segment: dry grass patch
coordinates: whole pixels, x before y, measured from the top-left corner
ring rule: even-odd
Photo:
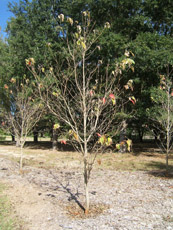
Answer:
[[[99,155],[98,156],[97,161],[97,165],[96,167],[103,169],[115,170],[130,171],[139,171],[137,170],[147,171],[160,169],[164,169],[165,167],[165,156],[162,154],[146,152],[142,152],[137,156],[127,153],[123,154],[117,153],[110,153]],[[170,159],[169,162],[170,167],[173,167],[173,159]]]
[[[142,171],[165,170],[165,154],[161,154],[158,149],[151,147],[147,148],[143,145],[141,149],[146,151],[140,151],[138,150],[137,154],[129,153],[123,153],[125,154],[117,153],[110,153],[98,154],[95,164],[95,169],[110,170],[135,171],[142,170]],[[78,168],[82,167],[82,157],[79,153],[70,151],[53,151],[49,148],[43,147],[39,148],[38,149],[39,145],[35,147],[31,146],[27,146],[24,150],[24,166],[31,166],[45,168]],[[14,161],[19,161],[20,155],[20,149],[12,145],[0,145],[0,154]],[[170,155],[169,164],[170,170],[171,168],[173,172],[173,155]]]

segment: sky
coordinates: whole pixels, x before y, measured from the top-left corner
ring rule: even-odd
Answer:
[[[7,23],[7,20],[12,16],[14,15],[10,12],[9,13],[8,6],[8,2],[15,2],[19,3],[19,0],[0,0],[0,22],[1,32],[0,32],[4,39],[6,37],[6,33],[4,31],[6,27]]]

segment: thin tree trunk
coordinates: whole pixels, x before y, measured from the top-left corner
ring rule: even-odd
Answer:
[[[88,157],[87,144],[87,140],[84,144],[84,151],[85,149],[84,158],[84,177],[85,193],[85,214],[87,215],[89,211],[90,202],[89,201],[89,188],[88,190],[89,175],[88,161]]]
[[[139,140],[142,144],[143,140],[143,133],[140,129],[139,127],[138,132]]]
[[[88,156],[87,139],[87,116],[86,99],[86,87],[85,64],[85,51],[83,54],[83,114],[84,122],[83,120],[84,130],[84,162],[84,175],[85,193],[85,201],[86,205],[85,210],[85,214],[87,215],[89,211],[89,196],[88,187],[89,175],[88,160]]]
[[[87,215],[89,211],[89,205],[90,207],[89,203],[90,205],[89,199],[89,195],[88,182],[88,178],[86,178],[85,187],[85,191],[86,201],[85,214]]]
[[[34,138],[34,143],[37,143],[38,141],[38,132],[36,131],[33,132]]]
[[[22,172],[23,166],[23,144],[21,144],[20,149],[20,169]]]
[[[168,87],[168,94],[167,94],[168,96],[168,100],[167,104],[168,102],[167,113],[167,131],[166,129],[167,133],[167,139],[166,154],[166,171],[168,171],[168,165],[169,155],[170,141],[170,87]]]
[[[57,130],[53,129],[52,134],[52,149],[55,150],[57,149],[57,143],[58,137]]]
[[[15,140],[15,136],[13,135],[11,135],[12,138],[12,142],[16,141]]]
[[[166,171],[168,171],[169,167],[168,160],[169,162],[169,155],[167,151],[166,156]]]
[[[21,142],[20,144],[20,138],[18,137],[16,137],[16,147],[20,147]]]

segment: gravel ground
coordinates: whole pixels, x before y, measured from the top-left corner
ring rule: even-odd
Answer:
[[[13,162],[2,157],[0,159],[0,181],[9,185],[8,187],[7,194],[10,198],[16,215],[25,221],[27,230],[66,230],[70,229],[75,230],[173,230],[173,179],[163,179],[150,175],[146,172],[125,172],[105,170],[101,170],[93,171],[90,181],[90,203],[96,205],[105,205],[105,209],[102,213],[89,216],[86,218],[75,217],[75,208],[73,215],[69,216],[68,209],[69,206],[76,207],[78,202],[82,204],[84,200],[83,179],[82,173],[80,168],[67,170],[67,168],[63,168],[47,170],[30,167],[25,167],[25,174],[20,174],[18,170],[18,166]]]

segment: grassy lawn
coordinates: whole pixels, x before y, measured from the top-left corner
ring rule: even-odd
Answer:
[[[7,197],[7,196],[4,195],[5,188],[4,184],[0,183],[0,230],[22,230],[22,228],[20,224],[17,220],[16,218],[12,217],[12,208],[10,203]]]
[[[165,154],[161,153],[159,149],[152,144],[145,143],[134,146],[134,150],[133,153],[125,153],[123,154],[115,152],[116,153],[108,153],[98,154],[96,159],[94,169],[110,170],[135,171],[141,171],[165,170]],[[61,168],[82,167],[82,156],[78,153],[74,151],[70,151],[66,146],[63,147],[66,148],[61,151],[51,151],[51,143],[44,144],[46,143],[41,143],[35,144],[31,143],[27,144],[24,150],[24,165],[45,168]],[[11,144],[11,145],[7,143],[5,146],[3,143],[0,146],[0,154],[1,156],[2,150],[6,153],[3,155],[15,161],[19,161],[20,153],[20,149]],[[173,170],[173,154],[170,154],[169,165],[170,171]]]

